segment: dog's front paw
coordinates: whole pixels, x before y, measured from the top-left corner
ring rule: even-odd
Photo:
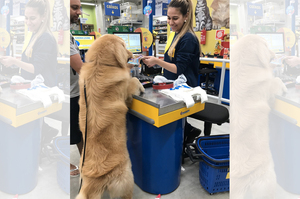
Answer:
[[[277,88],[277,92],[275,92],[275,94],[280,95],[285,94],[283,93],[287,93],[288,90],[286,86],[283,82],[279,77],[275,77],[277,78],[274,78],[274,86],[272,87]]]
[[[136,77],[133,77],[131,80],[132,85],[131,86],[132,90],[133,88],[133,94],[136,95],[140,95],[140,94],[145,92],[145,90],[143,86],[140,82]]]
[[[145,93],[145,89],[141,83],[139,85],[139,89],[140,93]]]

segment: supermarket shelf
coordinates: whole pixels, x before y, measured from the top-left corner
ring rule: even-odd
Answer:
[[[167,28],[164,28],[160,29],[153,29],[156,31],[163,30],[167,30]]]
[[[153,27],[163,26],[167,26],[167,24],[161,24],[157,25],[153,25]]]

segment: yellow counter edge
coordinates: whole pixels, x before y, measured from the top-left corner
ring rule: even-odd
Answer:
[[[158,116],[158,123],[157,127],[160,127],[170,123],[186,117],[200,111],[204,109],[205,105],[205,103],[203,103],[197,102],[199,103],[195,103],[195,104],[193,107],[189,108],[182,108],[165,114]]]
[[[214,65],[214,67],[222,67],[222,62],[218,62],[206,61],[202,61],[201,59],[200,63],[206,64],[213,63]],[[230,67],[230,63],[226,63],[226,68],[229,69]]]
[[[297,122],[297,126],[299,126],[300,128],[300,108],[293,105],[287,102],[281,101],[283,100],[276,99],[275,104],[275,110],[276,110],[283,114],[296,120]]]
[[[189,108],[185,107],[168,113],[161,115],[159,115],[159,109],[146,103],[136,99],[133,99],[133,100],[132,104],[130,108],[135,111],[145,116],[154,120],[154,124],[153,125],[157,127],[161,127],[168,124],[183,118],[200,111],[204,109],[205,104],[203,103],[201,104],[200,102],[196,103],[193,107]]]
[[[41,118],[48,115],[53,113],[62,109],[62,103],[53,103],[50,107],[44,108],[43,107],[38,109],[33,110],[20,115],[16,115],[16,109],[7,105],[0,103],[1,115],[10,120],[11,120],[12,123],[10,125],[14,127],[18,127],[33,121],[39,118]]]

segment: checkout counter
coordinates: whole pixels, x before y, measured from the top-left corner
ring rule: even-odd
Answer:
[[[127,132],[128,140],[127,145],[132,165],[132,169],[134,176],[134,181],[143,191],[154,194],[166,194],[175,190],[180,185],[181,159],[183,144],[183,131],[186,117],[192,114],[200,111],[204,109],[205,104],[195,100],[195,105],[187,109],[184,102],[177,102],[165,95],[160,93],[152,88],[146,88],[145,93],[139,96],[134,96],[133,102],[127,115]]]
[[[8,87],[3,89],[0,93],[0,134],[1,138],[0,143],[0,191],[1,191],[11,194],[24,194],[29,192],[36,187],[38,180],[38,174],[39,158],[41,146],[41,126],[43,117],[60,110],[62,107],[62,103],[58,103],[56,100],[52,99],[52,104],[50,107],[44,108],[42,102],[34,101],[23,95],[18,93]]]
[[[277,178],[278,184],[287,191],[291,193],[299,195],[300,193],[299,185],[300,173],[299,164],[300,166],[300,143],[299,145],[300,137],[300,89],[294,87],[288,88],[288,92],[282,96],[276,96],[275,106],[270,115],[270,146],[274,162],[274,166]]]

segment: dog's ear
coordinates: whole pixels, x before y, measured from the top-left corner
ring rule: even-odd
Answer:
[[[270,63],[273,58],[275,57],[275,53],[270,50],[269,48],[266,40],[262,38],[258,38],[257,41],[258,46],[256,55],[260,62],[262,67],[270,67],[271,65]]]
[[[122,42],[116,42],[114,48],[115,52],[114,55],[116,59],[122,68],[127,68],[127,63],[129,58],[132,57],[132,53],[127,50],[125,46],[125,44],[122,40]]]
[[[124,68],[127,63],[127,55],[126,50],[120,43],[116,43],[115,46],[114,51],[115,49],[115,51],[114,55],[116,59],[122,68]]]

